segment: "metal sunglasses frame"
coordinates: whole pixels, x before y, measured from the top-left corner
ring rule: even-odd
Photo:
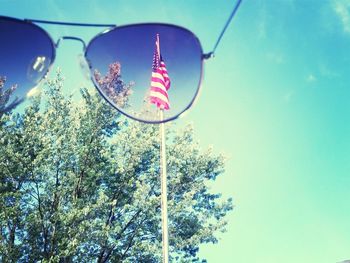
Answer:
[[[89,67],[91,73],[92,68],[87,56],[90,44],[96,39],[103,35],[122,28],[129,27],[147,25],[158,25],[177,28],[177,29],[186,31],[192,34],[193,37],[199,44],[201,54],[201,61],[200,76],[196,91],[192,99],[184,109],[172,117],[161,120],[150,121],[141,119],[133,116],[127,113],[121,109],[115,106],[115,104],[103,93],[93,77],[93,74],[90,74],[91,80],[101,96],[114,108],[119,112],[131,119],[138,121],[145,122],[143,123],[158,124],[174,120],[178,118],[193,105],[197,98],[200,90],[203,74],[203,61],[214,57],[216,49],[232,19],[235,15],[240,5],[242,0],[238,0],[235,5],[212,50],[208,53],[204,53],[200,42],[196,35],[191,31],[183,27],[171,24],[163,23],[141,23],[118,26],[115,24],[103,24],[81,23],[66,22],[42,20],[30,19],[20,19],[4,16],[0,16],[0,20],[8,20],[26,24],[36,28],[44,33],[50,41],[52,48],[52,54],[50,64],[45,73],[44,76],[46,76],[54,63],[56,56],[56,50],[62,40],[75,40],[81,42],[83,46],[84,57]],[[37,24],[47,24],[67,26],[90,27],[108,27],[107,29],[96,35],[87,44],[84,40],[78,37],[72,36],[63,36],[58,39],[56,44],[48,32]],[[3,110],[6,112],[11,110],[23,101],[16,101]]]
[[[105,34],[124,28],[137,26],[148,25],[159,26],[157,25],[170,27],[189,32],[192,36],[194,40],[198,42],[200,48],[201,56],[200,72],[199,81],[195,93],[193,97],[189,103],[184,109],[177,113],[172,117],[161,120],[154,120],[150,121],[135,117],[124,111],[116,106],[110,98],[101,90],[99,86],[96,82],[96,80],[93,76],[93,74],[90,74],[91,80],[94,84],[95,87],[103,98],[113,107],[121,113],[131,119],[145,123],[154,124],[158,124],[168,122],[177,119],[193,105],[197,98],[199,93],[203,75],[203,63],[204,59],[209,59],[213,55],[209,53],[204,55],[201,44],[199,40],[194,33],[183,27],[171,24],[161,23],[141,23],[139,24],[134,24],[118,26],[113,27],[106,30],[98,34],[91,39],[87,45],[84,50],[84,57],[88,64],[90,72],[92,73],[93,68],[91,66],[90,62],[87,58],[87,54],[89,51],[90,44],[96,39]]]

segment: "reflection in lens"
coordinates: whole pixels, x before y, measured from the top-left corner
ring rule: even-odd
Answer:
[[[37,72],[42,72],[44,70],[45,66],[45,62],[46,58],[43,56],[38,56],[35,60],[35,62],[33,64],[32,69]]]
[[[31,82],[32,83],[38,83],[43,77],[46,72],[45,69],[47,69],[49,66],[51,61],[44,56],[36,56],[36,57],[32,59],[30,63],[28,64],[27,75],[27,80]]]
[[[6,83],[6,87],[4,86],[2,91],[4,96],[1,101],[3,104],[1,109],[3,112],[12,109],[23,101],[29,96],[33,95],[37,89],[33,89],[46,75],[55,55],[54,46],[50,38],[45,31],[33,24],[15,19],[2,17],[0,20],[0,33],[1,37],[0,46],[0,74]]]
[[[198,91],[201,76],[202,60],[202,49],[198,40],[191,32],[182,28],[163,24],[144,24],[119,27],[108,32],[102,34],[95,38],[89,43],[85,55],[92,74],[94,83],[104,97],[115,107],[123,113],[130,117],[147,122],[158,122],[162,121],[157,104],[153,104],[151,99],[152,95],[151,84],[156,35],[159,34],[160,42],[160,53],[166,65],[167,71],[171,79],[171,88],[167,90],[167,94],[170,104],[169,110],[164,110],[164,121],[170,120],[175,118],[191,106]],[[119,74],[122,75],[123,83],[130,83],[126,89],[119,89],[119,92],[115,92],[108,83],[112,78],[101,78],[101,72],[110,72],[110,64],[118,65]]]
[[[35,96],[39,94],[40,93],[40,89],[37,85],[37,87],[35,87],[28,91],[26,97],[27,95],[27,98]]]

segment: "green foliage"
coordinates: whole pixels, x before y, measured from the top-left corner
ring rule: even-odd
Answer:
[[[23,102],[23,99],[15,98],[12,97],[12,96],[14,92],[17,88],[17,85],[14,85],[9,88],[5,88],[6,78],[7,77],[1,76],[0,77],[0,117],[6,112],[10,111],[13,109],[22,102]]]
[[[148,125],[125,121],[97,95],[85,89],[81,90],[82,100],[77,102],[62,95],[63,79],[59,71],[56,78],[47,82],[43,98],[34,98],[24,114],[4,114],[0,119],[0,262],[161,262],[161,252],[159,157],[159,129],[157,125]],[[194,142],[192,126],[177,134],[169,127],[167,147],[170,251],[172,262],[199,262],[197,255],[199,244],[210,242],[217,243],[216,232],[225,230],[225,214],[232,209],[232,200],[222,201],[219,194],[210,193],[207,184],[223,172],[224,162],[223,157],[214,155],[211,150],[201,151],[199,145]]]

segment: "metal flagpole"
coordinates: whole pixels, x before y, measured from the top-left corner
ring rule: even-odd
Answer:
[[[169,263],[169,256],[168,233],[168,223],[167,200],[167,177],[166,154],[166,147],[165,140],[166,142],[165,133],[165,124],[161,122],[160,127],[161,144],[160,149],[160,156],[161,162],[160,161],[161,184],[161,206],[162,228],[162,245],[163,263]],[[160,49],[159,34],[157,34],[156,44],[157,46],[157,51],[159,58],[160,62]],[[162,106],[160,109],[160,120],[163,121],[164,117],[164,110]]]
[[[161,152],[160,150],[161,158],[160,168],[161,172],[161,204],[162,226],[162,245],[163,259],[163,263],[167,263],[169,262],[169,258],[168,233],[168,223],[167,200],[167,169],[166,160],[165,129],[165,124],[161,122],[160,126],[161,142]],[[163,109],[160,109],[160,117],[162,121],[163,119]]]

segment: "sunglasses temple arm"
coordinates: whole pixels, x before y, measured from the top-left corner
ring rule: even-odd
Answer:
[[[82,23],[65,22],[51,21],[43,20],[29,19],[25,19],[25,21],[35,23],[49,24],[60,25],[78,26],[81,27],[114,27],[117,25],[113,24],[100,24]]]
[[[58,25],[68,25],[72,26],[89,27],[114,27],[117,25],[111,24],[99,24],[81,23],[63,22],[53,21],[41,20],[29,19],[25,19],[25,21],[35,23],[53,24]],[[212,51],[203,55],[203,59],[208,59],[215,56],[214,55],[216,50],[227,28],[231,22],[237,11],[242,1],[243,0],[237,0],[236,4],[234,8],[220,34],[216,42]],[[67,39],[69,38],[68,36]]]
[[[214,57],[215,52],[225,32],[227,28],[231,22],[237,11],[242,1],[243,0],[238,0],[230,16],[226,22],[226,23],[221,32],[216,42],[212,51],[208,53],[203,55],[204,60],[205,59],[208,59],[212,57]]]

